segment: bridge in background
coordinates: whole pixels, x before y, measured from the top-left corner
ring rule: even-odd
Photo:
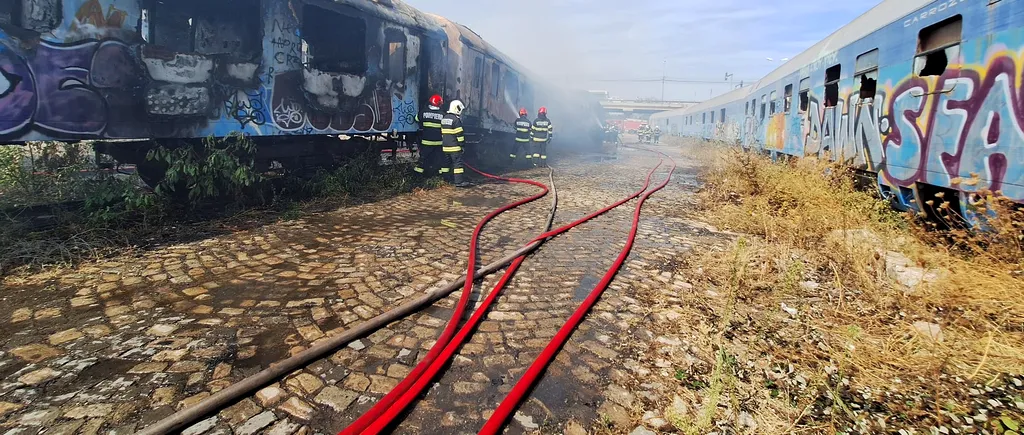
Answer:
[[[699,103],[695,101],[661,101],[604,99],[599,102],[608,113],[608,117],[612,119],[621,118],[647,119],[652,114],[665,111],[685,108]]]

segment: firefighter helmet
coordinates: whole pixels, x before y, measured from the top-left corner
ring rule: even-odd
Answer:
[[[539,111],[539,114],[544,115],[548,112],[547,111],[546,107],[540,107]]]
[[[450,103],[450,107],[448,112],[457,115],[461,115],[465,107],[465,105],[459,100],[454,100]]]
[[[520,116],[526,116],[528,113],[527,109],[525,108],[521,108],[519,112]]]
[[[435,107],[439,107],[443,104],[443,100],[441,96],[436,94],[432,96],[431,96],[429,100],[430,105]]]

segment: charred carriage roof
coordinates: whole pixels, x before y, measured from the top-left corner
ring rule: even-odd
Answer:
[[[440,26],[432,17],[413,8],[398,0],[307,0],[307,4],[312,4],[331,9],[332,5],[344,5],[380,19],[408,27],[420,29],[429,32],[441,32]]]

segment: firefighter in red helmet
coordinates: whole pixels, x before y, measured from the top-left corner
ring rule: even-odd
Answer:
[[[443,142],[441,121],[444,117],[444,113],[441,108],[443,101],[442,97],[438,95],[432,95],[429,100],[427,106],[421,113],[417,115],[416,120],[419,124],[419,158],[414,168],[415,172],[429,176],[439,174],[443,159],[445,159],[442,149]]]
[[[526,108],[521,108],[519,112],[519,117],[514,123],[516,133],[513,145],[509,155],[513,165],[517,164],[517,158],[520,151],[524,152],[526,159],[532,160],[532,156],[530,144],[532,137],[531,133],[532,123],[528,116],[528,112]]]
[[[541,107],[538,111],[538,117],[533,121],[531,131],[532,129],[533,153],[534,165],[536,166],[540,163],[546,163],[547,156],[546,152],[548,144],[553,137],[553,126],[547,116],[547,111],[546,107]],[[539,163],[537,159],[544,161]]]

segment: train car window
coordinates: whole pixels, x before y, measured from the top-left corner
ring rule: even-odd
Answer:
[[[799,108],[800,112],[806,112],[809,107],[809,99],[810,81],[810,77],[801,79],[799,86],[799,96],[800,104]]]
[[[483,60],[480,56],[474,59],[474,68],[473,73],[472,84],[473,88],[478,88],[482,86]]]
[[[144,39],[156,46],[180,52],[195,52],[205,54],[230,55],[234,57],[248,60],[258,56],[261,48],[261,19],[259,0],[241,0],[229,4],[199,0],[180,0],[173,3],[167,0],[145,0],[142,13],[143,21],[141,26]]]
[[[301,32],[303,43],[307,45],[310,60],[308,66],[320,71],[327,72],[363,75],[367,72],[366,23],[362,18],[345,15],[335,11],[311,5],[304,5]]]
[[[856,73],[855,80],[855,84],[859,89],[859,97],[862,99],[871,99],[875,97],[877,87],[878,73],[878,56],[879,52],[876,48],[857,57],[855,68]]]
[[[760,112],[760,118],[762,121],[765,117],[766,113],[766,95],[762,95],[761,97]]]
[[[770,116],[774,115],[776,112],[776,103],[777,95],[776,91],[771,91],[769,99],[770,103],[769,104],[770,108],[769,115]]]
[[[751,100],[750,105],[751,106],[750,111],[750,116],[755,117],[756,117],[757,104],[757,100],[756,98]]]
[[[726,109],[722,108],[720,112],[720,122],[723,122],[723,124],[726,120]]]
[[[393,83],[402,83],[405,81],[406,65],[406,47],[407,39],[405,33],[398,29],[385,29],[385,64],[387,68],[387,78]]]
[[[0,0],[0,24],[18,26],[20,22],[21,8],[21,0]]]
[[[792,104],[791,103],[793,91],[793,86],[794,85],[790,84],[785,86],[784,91],[784,112],[789,113],[791,109]]]
[[[962,35],[962,16],[957,15],[921,30],[919,34],[917,53],[914,63],[915,74],[922,77],[929,76],[938,76],[945,72],[949,64],[959,58]]]
[[[705,112],[706,113],[702,113],[702,124],[705,124],[707,121],[707,113]]]
[[[713,124],[715,123],[715,112],[711,111],[713,112],[709,112],[710,114],[710,123]]]
[[[498,97],[500,93],[500,65],[496,62],[491,65],[492,94],[494,97]]]
[[[503,83],[504,81],[510,103],[519,106],[519,82],[515,73],[508,69],[505,73]]]
[[[839,82],[841,74],[841,65],[836,65],[826,69],[825,75],[825,96],[824,107],[833,107],[837,105],[839,93]]]
[[[749,114],[750,106],[751,103],[749,101],[745,103],[745,107],[744,114],[745,116]]]

